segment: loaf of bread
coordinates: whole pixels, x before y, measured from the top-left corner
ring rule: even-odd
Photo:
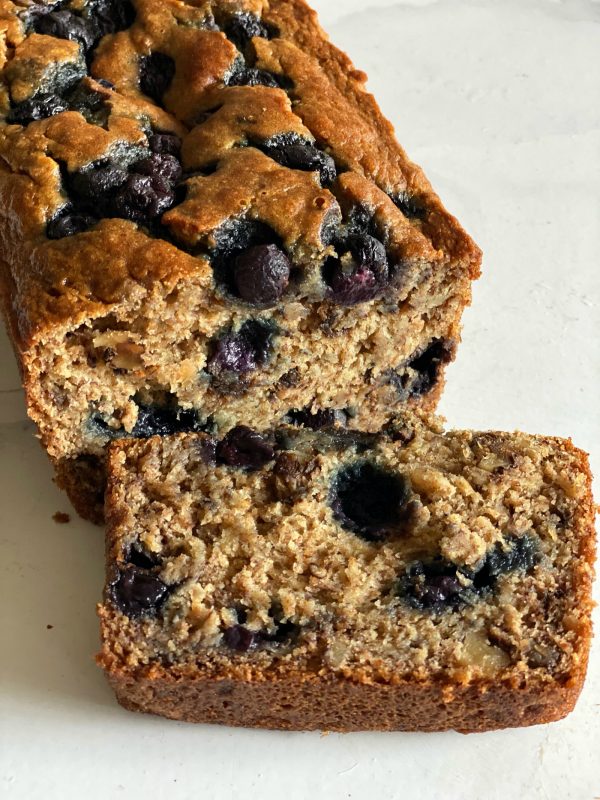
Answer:
[[[345,420],[349,426],[377,429],[395,408],[433,409],[459,338],[459,322],[480,264],[480,251],[444,207],[419,168],[409,161],[365,86],[366,77],[327,38],[302,0],[217,0],[213,2],[85,0],[46,5],[4,1],[0,5],[2,83],[0,89],[0,289],[5,314],[22,372],[30,417],[37,423],[42,441],[80,514],[101,519],[106,445],[113,438],[205,430],[224,433],[247,419],[263,429],[288,419]]]
[[[591,634],[591,588],[594,547],[593,513],[587,457],[566,440],[514,433],[442,432],[436,420],[425,424],[409,416],[376,435],[335,429],[317,432],[286,426],[264,435],[240,425],[219,440],[204,434],[122,441],[111,446],[107,500],[107,585],[100,612],[103,644],[99,659],[121,704],[130,709],[187,721],[274,728],[346,730],[477,731],[547,722],[561,718],[572,709],[584,681]]]

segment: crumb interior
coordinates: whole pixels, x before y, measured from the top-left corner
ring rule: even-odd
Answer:
[[[589,631],[590,534],[585,525],[586,476],[577,452],[556,440],[517,434],[457,432],[443,434],[437,429],[403,425],[400,432],[373,437],[289,430],[276,433],[273,459],[257,471],[206,463],[206,437],[199,435],[127,443],[113,452],[109,501],[109,584],[103,609],[104,659],[132,670],[158,663],[176,671],[198,667],[228,671],[293,667],[384,681],[444,677],[461,683],[476,679],[565,680],[583,657],[579,644]],[[161,610],[130,616],[115,602],[114,583],[133,563],[139,563],[168,587]]]

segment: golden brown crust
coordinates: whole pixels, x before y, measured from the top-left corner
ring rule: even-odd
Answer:
[[[262,676],[258,681],[231,680],[226,678],[175,679],[159,673],[148,676],[108,673],[109,682],[121,704],[128,710],[159,715],[182,721],[285,730],[362,731],[368,730],[422,732],[455,730],[464,734],[547,723],[561,719],[573,710],[585,679],[585,664],[582,668],[566,685],[542,686],[515,686],[485,683],[456,686],[442,684],[368,685],[337,678],[322,679],[296,675],[274,679]]]

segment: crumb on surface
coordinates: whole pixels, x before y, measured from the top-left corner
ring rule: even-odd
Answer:
[[[58,524],[66,524],[70,522],[70,515],[67,513],[58,511],[53,514],[52,519]]]

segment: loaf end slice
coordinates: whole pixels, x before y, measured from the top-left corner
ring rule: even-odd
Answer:
[[[587,457],[566,440],[515,433],[442,432],[437,423],[405,418],[381,433],[313,432],[285,426],[264,435],[240,426],[218,441],[204,434],[119,442],[110,448],[107,502],[107,579],[104,602],[99,608],[103,645],[98,660],[124,707],[181,720],[284,729],[436,731],[450,729],[466,732],[530,725],[561,719],[573,708],[584,681],[590,642],[594,545],[593,513]]]

